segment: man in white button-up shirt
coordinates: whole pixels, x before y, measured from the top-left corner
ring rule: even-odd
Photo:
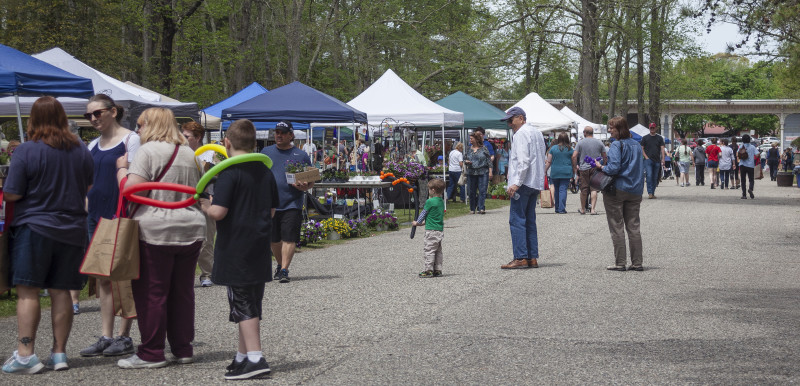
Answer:
[[[509,221],[513,253],[513,260],[507,264],[500,266],[503,269],[538,268],[538,239],[535,210],[537,195],[544,187],[546,148],[542,133],[532,126],[526,123],[526,115],[523,109],[516,107],[511,107],[503,119],[514,132],[509,160],[508,179],[508,194],[511,198],[510,215]]]

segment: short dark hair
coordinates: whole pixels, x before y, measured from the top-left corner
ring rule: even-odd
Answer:
[[[631,134],[626,119],[620,116],[616,116],[609,120],[607,125],[617,130],[618,134],[618,140],[631,138]]]
[[[232,123],[227,130],[225,138],[227,138],[231,143],[231,145],[235,150],[252,152],[254,150],[256,143],[256,130],[252,122],[247,119],[241,119]]]
[[[443,180],[439,178],[431,179],[428,183],[428,188],[438,195],[443,193],[446,185],[445,184]]]
[[[749,143],[751,142],[751,138],[749,134],[744,134],[742,137],[742,142],[745,143]]]

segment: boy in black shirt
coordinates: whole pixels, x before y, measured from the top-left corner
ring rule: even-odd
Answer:
[[[273,174],[267,166],[259,162],[245,162],[230,166],[219,174],[214,190],[212,201],[201,199],[202,210],[217,222],[217,235],[215,245],[212,275],[214,283],[228,286],[228,298],[230,306],[230,321],[239,324],[239,342],[237,356],[227,368],[225,379],[246,379],[270,373],[270,369],[261,352],[260,325],[265,283],[272,280],[272,260],[269,248],[272,218],[279,203],[277,188]],[[255,149],[255,128],[249,120],[242,119],[231,124],[224,139],[224,145],[230,157],[247,154]]]

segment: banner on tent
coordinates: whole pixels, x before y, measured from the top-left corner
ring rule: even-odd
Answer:
[[[269,135],[269,130],[257,130],[256,133],[256,139],[264,139],[264,140],[268,139]]]

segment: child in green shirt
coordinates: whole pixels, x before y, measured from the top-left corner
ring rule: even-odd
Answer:
[[[446,185],[442,179],[433,179],[428,182],[429,198],[425,203],[424,208],[417,220],[411,224],[414,226],[425,224],[424,248],[424,253],[425,257],[424,262],[425,266],[424,271],[419,274],[419,277],[426,278],[442,276],[442,262],[443,256],[442,251],[443,229],[444,201],[442,196]]]

